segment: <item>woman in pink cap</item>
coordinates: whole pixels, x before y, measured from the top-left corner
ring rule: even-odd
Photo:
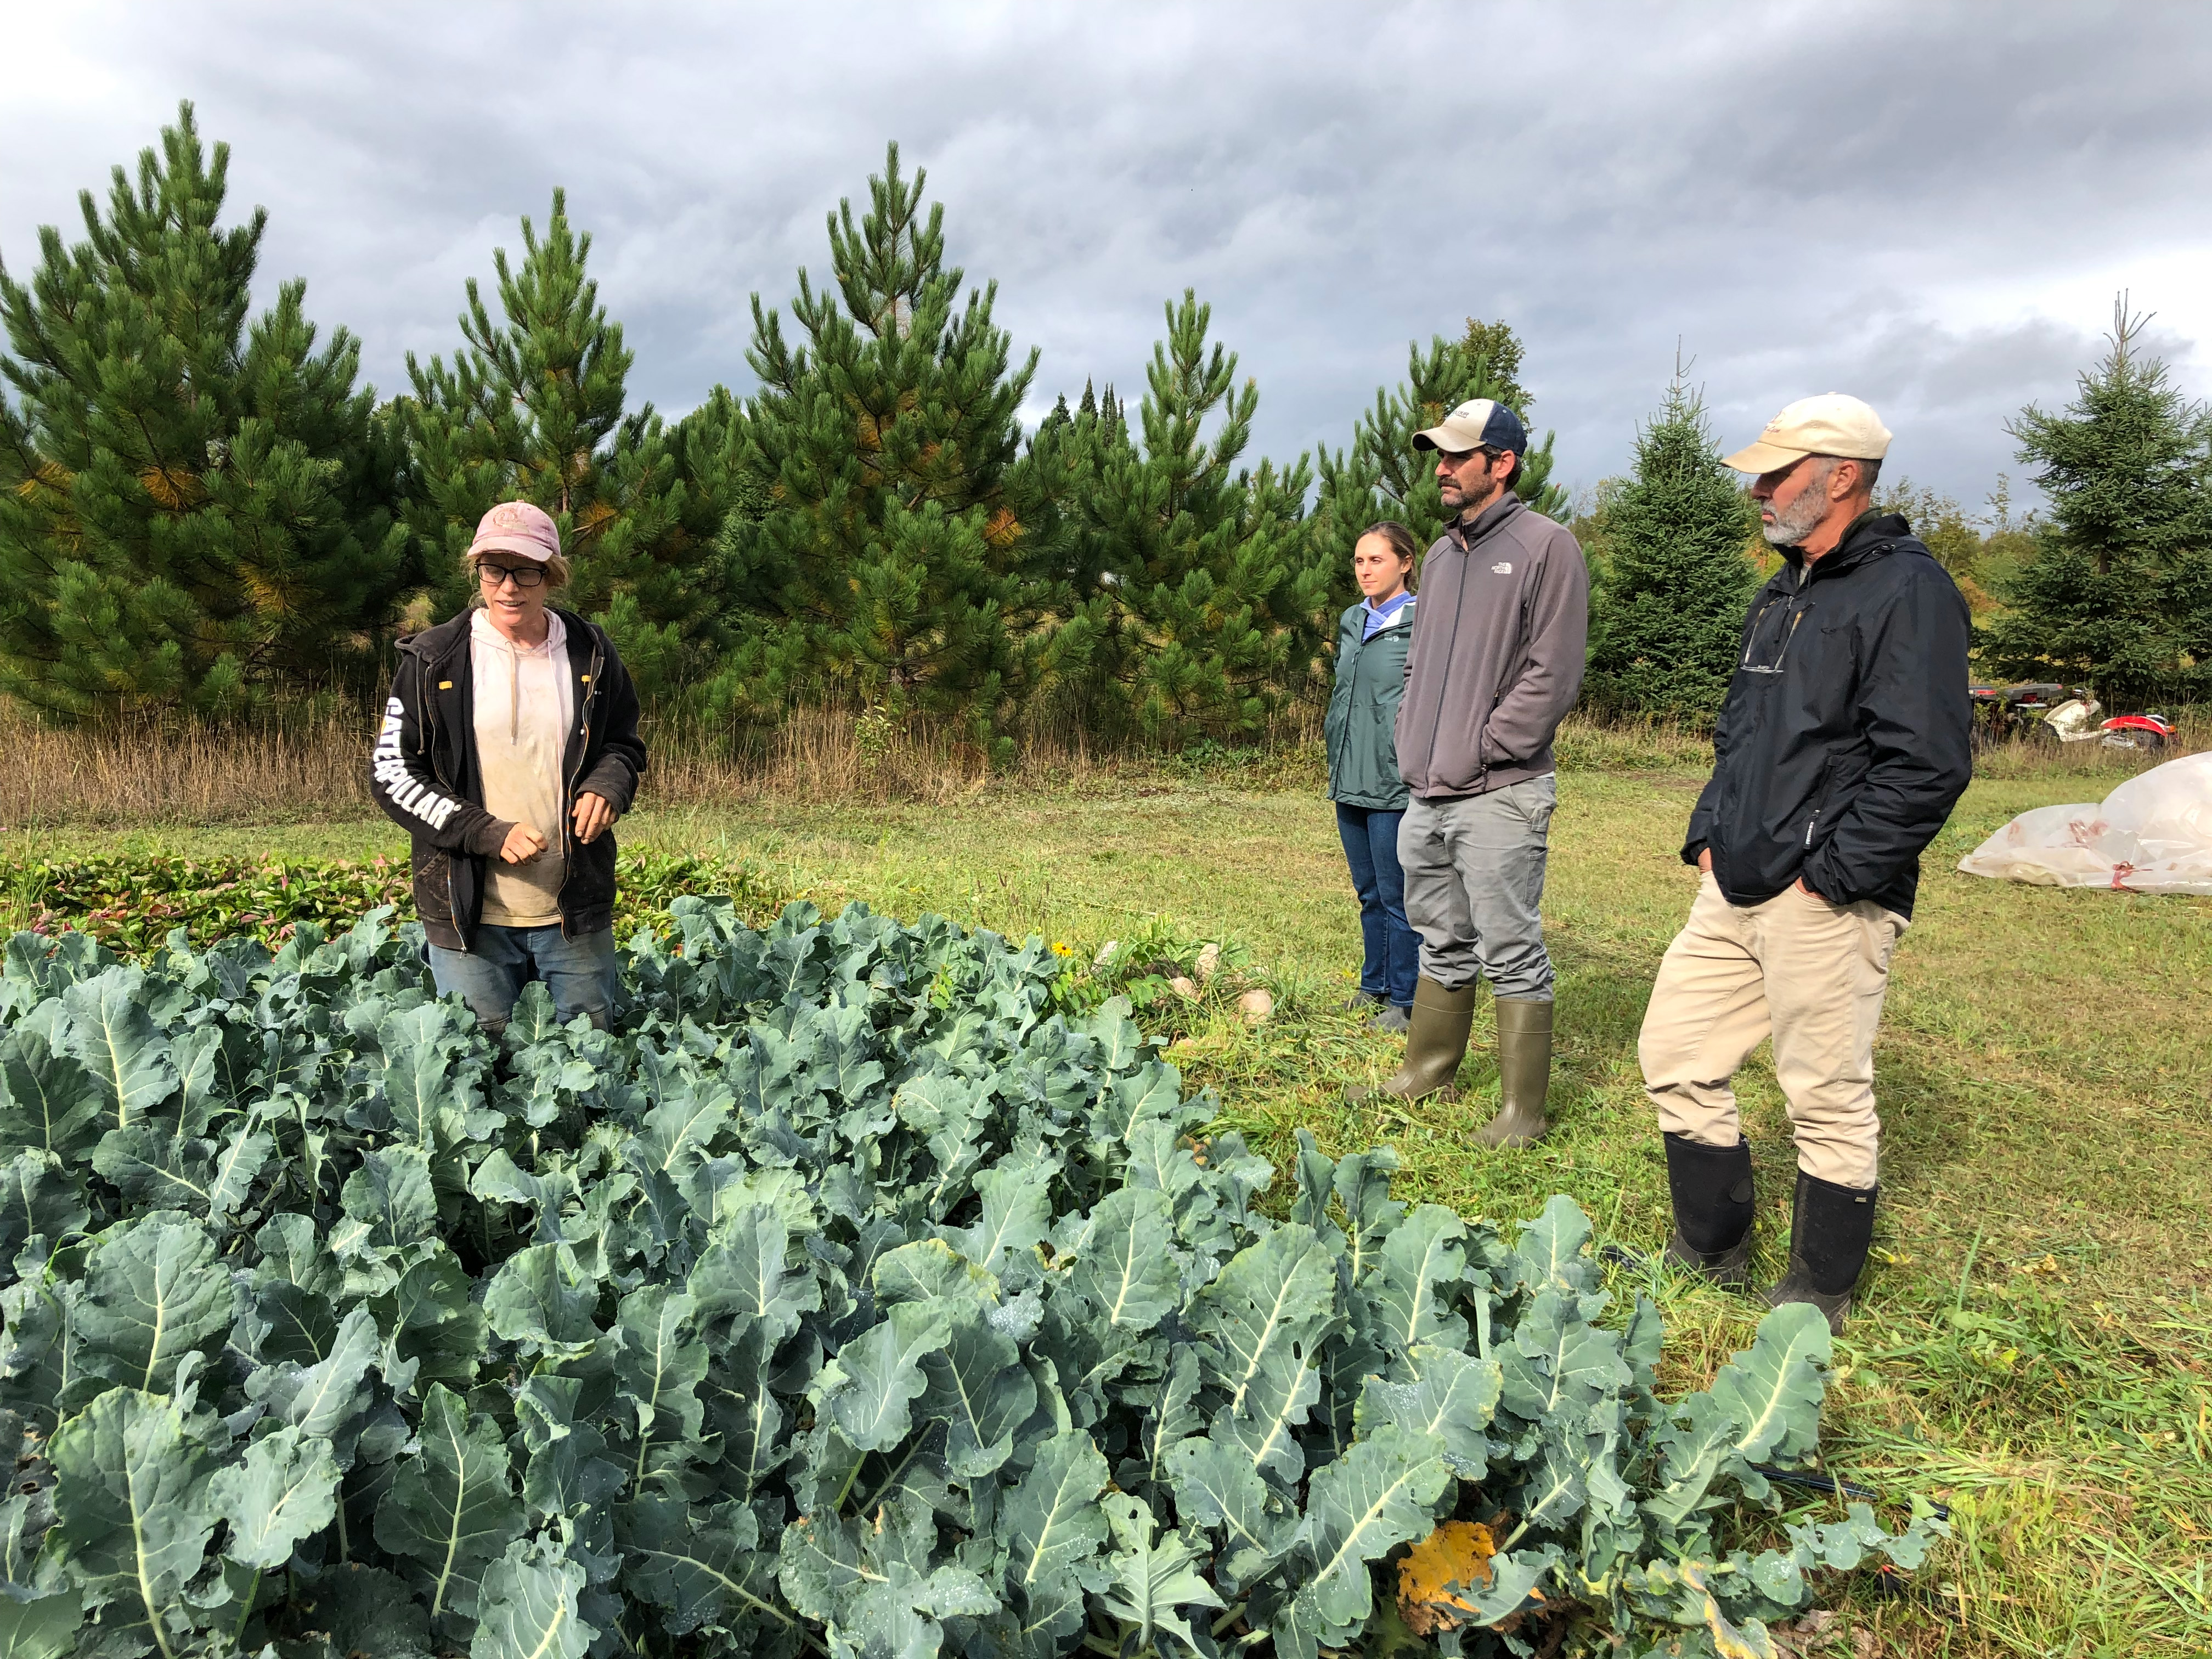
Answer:
[[[464,615],[398,641],[398,662],[372,763],[372,791],[381,809],[411,832],[415,903],[428,935],[432,970],[440,993],[459,994],[493,1035],[503,1030],[524,985],[542,980],[563,1024],[580,1015],[605,1028],[613,1013],[619,978],[611,924],[616,887],[614,821],[631,805],[645,762],[635,687],[604,629],[546,601],[570,576],[554,520],[533,504],[511,501],[487,512],[465,556],[477,598]]]

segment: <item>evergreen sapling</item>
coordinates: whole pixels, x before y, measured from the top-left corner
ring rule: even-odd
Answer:
[[[1607,493],[1601,505],[1595,538],[1600,558],[1589,671],[1591,701],[1615,710],[1681,719],[1708,719],[1717,713],[1736,665],[1746,610],[1759,579],[1747,551],[1757,526],[1753,510],[1736,477],[1723,465],[1698,394],[1685,385],[1678,370],[1659,412],[1638,432],[1632,476]]]
[[[2148,317],[2130,315],[2124,298],[2116,307],[2110,351],[2095,369],[2081,376],[2075,401],[2062,414],[2028,407],[2009,428],[2050,502],[2049,516],[2030,556],[1999,583],[2007,610],[1983,635],[1982,653],[1998,672],[2021,678],[2088,683],[2116,710],[2160,700],[2198,698],[2212,691],[2212,482],[2208,477],[2212,417],[2172,385],[2166,365],[2139,344]]]

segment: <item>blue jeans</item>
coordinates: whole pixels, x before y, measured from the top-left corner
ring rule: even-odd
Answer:
[[[619,963],[611,928],[568,939],[558,923],[532,928],[479,925],[473,951],[461,951],[431,945],[428,948],[434,981],[440,994],[459,994],[491,1035],[503,1032],[523,988],[535,979],[544,983],[554,1001],[556,1018],[564,1024],[581,1013],[603,1030],[611,1024],[619,981]]]
[[[1360,906],[1364,953],[1359,989],[1404,1009],[1413,1004],[1419,967],[1419,938],[1408,923],[1404,906],[1404,881],[1397,848],[1403,811],[1366,809],[1339,803],[1336,807],[1340,832]]]

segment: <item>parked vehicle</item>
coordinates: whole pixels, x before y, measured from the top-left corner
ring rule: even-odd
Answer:
[[[2095,741],[2106,747],[2157,752],[2174,744],[2177,732],[2167,717],[2154,711],[2098,720],[2102,706],[2086,687],[2069,688],[2058,683],[2024,683],[2008,686],[1974,685],[1968,688],[1974,704],[1973,744],[1978,750],[2014,739],[2072,744]]]
[[[2072,691],[2057,683],[2025,683],[2007,686],[1980,684],[1968,688],[1975,712],[1971,739],[1977,751],[2017,738],[2045,734],[2045,716],[2072,698],[2085,696],[2086,691]]]

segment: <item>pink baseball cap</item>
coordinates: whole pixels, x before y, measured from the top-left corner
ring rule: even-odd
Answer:
[[[530,502],[516,501],[499,503],[484,514],[465,556],[471,558],[491,550],[514,553],[542,563],[560,553],[560,537],[556,523],[545,512]]]

